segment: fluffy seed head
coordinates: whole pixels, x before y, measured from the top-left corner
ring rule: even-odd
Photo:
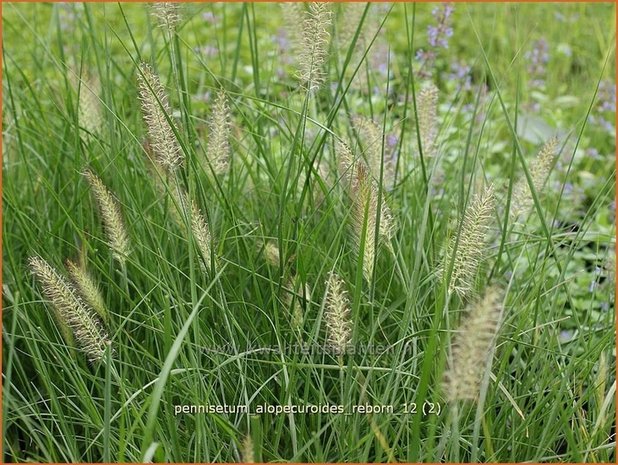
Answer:
[[[466,315],[458,330],[453,337],[452,350],[452,356],[448,362],[448,367],[444,375],[443,386],[447,399],[452,402],[459,400],[477,400],[483,375],[494,347],[501,320],[503,294],[498,288],[492,287],[486,291],[485,296],[480,300],[469,305]]]
[[[474,196],[464,214],[460,230],[459,241],[455,233],[448,244],[443,262],[438,270],[438,274],[440,278],[444,277],[453,262],[453,267],[449,287],[449,292],[455,292],[463,298],[472,290],[477,270],[482,260],[492,217],[495,200],[493,186],[489,185],[482,193]]]
[[[79,294],[90,307],[92,307],[101,319],[105,322],[109,321],[109,314],[98,286],[91,275],[85,267],[79,266],[71,260],[67,260],[66,263],[67,270],[72,281]]]
[[[360,3],[342,3],[341,17],[339,22],[338,33],[338,44],[342,54],[345,56],[356,34],[367,4],[358,2]],[[361,28],[357,42],[357,49],[359,44],[363,42],[364,31]]]
[[[330,37],[331,15],[330,7],[327,3],[319,2],[311,2],[305,14],[301,26],[300,50],[298,52],[298,59],[299,67],[297,75],[303,88],[310,92],[316,91],[323,83],[325,79],[325,74],[323,67],[328,57]]]
[[[211,236],[208,224],[198,205],[194,200],[190,199],[188,195],[185,191],[178,187],[172,191],[172,193],[181,210],[183,216],[190,215],[190,226],[193,239],[202,257],[200,263],[203,271],[207,271],[211,256]],[[184,220],[180,222],[184,225]]]
[[[382,170],[382,185],[386,187],[392,186],[394,181],[395,167],[391,159],[386,159],[386,153],[383,161],[382,151],[383,149],[383,132],[381,127],[372,120],[361,116],[357,116],[352,119],[354,128],[358,135],[364,150],[365,157],[369,168],[374,179],[379,183]]]
[[[363,268],[363,273],[366,280],[370,282],[373,272],[374,261],[376,250],[376,225],[379,219],[378,239],[388,245],[395,231],[395,223],[391,212],[383,198],[379,209],[378,204],[379,190],[367,167],[361,160],[353,161],[353,157],[349,148],[345,143],[337,141],[337,153],[339,160],[339,168],[346,185],[352,203],[351,214],[351,230],[354,241],[359,250],[362,248]],[[361,243],[364,235],[364,244]]]
[[[438,130],[437,117],[438,89],[431,83],[422,88],[419,93],[417,99],[417,110],[418,126],[423,156],[427,159],[437,156],[437,136]]]
[[[294,276],[288,279],[284,292],[283,301],[285,307],[290,310],[290,322],[293,329],[301,329],[304,321],[304,315],[303,304],[308,305],[311,301],[311,288],[308,283],[302,284],[298,276]]]
[[[217,95],[208,124],[209,130],[209,137],[207,149],[208,160],[215,175],[223,174],[229,168],[230,137],[230,113],[226,95],[224,91],[220,90]]]
[[[352,337],[352,328],[350,318],[350,308],[344,281],[335,273],[330,272],[326,284],[325,320],[327,328],[327,340],[329,349],[336,355],[342,355],[346,353],[351,343]]]
[[[532,184],[537,195],[540,194],[544,184],[549,174],[558,145],[558,139],[553,137],[546,142],[529,168],[529,172],[532,180]],[[526,177],[522,177],[514,186],[512,196],[511,217],[514,221],[521,215],[527,212],[533,204],[533,199],[531,190]]]
[[[92,310],[78,295],[74,288],[42,258],[36,256],[29,259],[30,268],[41,284],[45,296],[50,302],[55,310],[57,317],[63,321],[72,331],[79,346],[92,363],[102,359],[106,349],[111,343],[104,329]]]
[[[254,454],[254,446],[253,441],[250,435],[247,435],[244,439],[242,445],[242,455],[241,453],[243,463],[255,463]]]
[[[176,127],[171,119],[172,112],[167,95],[158,77],[149,65],[142,63],[138,75],[138,85],[142,111],[147,130],[151,148],[155,156],[156,161],[166,170],[172,174],[183,162],[183,154],[175,134]]]
[[[280,251],[276,244],[271,241],[269,241],[264,244],[264,255],[267,263],[274,267],[279,266],[280,262]]]
[[[180,4],[172,2],[157,2],[152,4],[152,10],[153,14],[158,21],[160,26],[170,32],[174,32],[181,19],[180,12]]]
[[[75,90],[79,93],[78,104],[78,121],[81,128],[85,130],[88,134],[95,135],[99,133],[103,123],[102,107],[100,98],[101,92],[101,84],[99,79],[94,76],[84,75],[79,82],[76,78],[74,84]]]
[[[119,203],[99,178],[91,170],[86,170],[83,175],[89,183],[99,210],[109,246],[115,259],[120,263],[124,264],[130,251],[130,247],[129,238],[123,220]]]
[[[301,42],[302,36],[299,25],[303,24],[305,12],[304,5],[302,2],[286,2],[280,4],[281,6],[283,19],[283,26],[290,44],[291,52],[295,58],[296,57],[301,48]]]

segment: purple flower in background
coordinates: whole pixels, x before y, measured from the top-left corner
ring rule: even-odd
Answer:
[[[219,52],[219,50],[216,46],[210,45],[204,45],[206,46],[196,47],[194,48],[194,52],[198,54],[202,55],[205,57],[212,57],[216,56]]]
[[[471,67],[463,62],[459,61],[451,63],[450,72],[445,74],[445,79],[448,81],[452,81],[457,83],[457,91],[462,90],[467,91],[472,88],[471,73]]]
[[[83,11],[83,4],[62,3],[58,4],[58,13],[59,23],[61,31],[67,31],[73,29],[75,26],[75,24],[79,19]]]
[[[597,160],[601,159],[602,158],[599,152],[596,148],[587,148],[585,152],[586,156],[592,159]]]
[[[441,48],[448,48],[448,39],[452,36],[453,32],[449,19],[454,9],[452,4],[446,3],[434,7],[432,11],[432,15],[436,21],[436,25],[429,25],[427,30],[429,43],[432,47]]]
[[[615,108],[616,92],[616,83],[608,80],[602,80],[599,84],[596,103],[593,111],[588,118],[590,122],[599,126],[605,130],[608,134],[613,135],[615,130],[614,123],[616,107]]]
[[[209,24],[214,25],[218,23],[218,19],[216,17],[212,12],[209,11],[207,12],[202,13],[202,19]]]
[[[528,72],[530,79],[530,86],[534,88],[539,88],[544,87],[545,83],[546,66],[550,59],[548,43],[544,38],[535,41],[532,46],[532,49],[525,53],[525,58],[528,63]]]
[[[421,78],[427,79],[431,77],[438,49],[447,49],[449,39],[453,34],[453,30],[451,26],[451,17],[454,10],[453,4],[449,3],[444,3],[435,6],[432,10],[432,15],[435,22],[427,27],[427,32],[428,42],[429,46],[427,50],[419,49],[416,53],[416,60],[421,63],[418,73]]]

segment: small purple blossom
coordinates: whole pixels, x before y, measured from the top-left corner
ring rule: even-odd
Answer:
[[[454,34],[449,19],[453,11],[453,5],[446,3],[448,4],[442,4],[433,8],[432,15],[436,21],[436,25],[429,25],[427,31],[429,44],[433,47],[440,48],[448,48],[448,39]]]
[[[214,13],[210,11],[209,11],[202,13],[202,20],[209,24],[214,25],[218,23],[218,20]]]
[[[542,88],[545,84],[546,66],[550,59],[548,42],[543,38],[541,38],[533,43],[532,49],[525,53],[525,58],[528,63],[528,72],[530,79],[530,86],[533,88]]]
[[[601,156],[596,148],[588,148],[585,152],[586,156],[592,159],[597,160],[601,159]]]
[[[216,46],[210,45],[204,45],[206,46],[196,47],[194,48],[194,52],[197,54],[203,55],[205,57],[212,57],[216,56],[219,52],[219,50]]]
[[[613,135],[615,130],[614,124],[616,107],[615,105],[616,97],[616,83],[608,80],[604,80],[599,83],[599,86],[597,96],[597,101],[594,108],[594,111],[590,114],[589,119],[590,123],[598,126],[604,129],[608,134]]]
[[[432,15],[435,22],[427,27],[428,46],[428,50],[420,49],[416,52],[416,58],[421,64],[419,72],[420,77],[427,79],[431,77],[438,49],[448,49],[448,43],[453,34],[453,30],[451,26],[451,17],[455,7],[450,3],[445,3],[435,6],[432,10]]]
[[[471,67],[468,65],[460,61],[455,62],[451,63],[450,72],[445,75],[446,81],[452,81],[457,83],[457,91],[462,90],[467,91],[472,88],[472,84]]]

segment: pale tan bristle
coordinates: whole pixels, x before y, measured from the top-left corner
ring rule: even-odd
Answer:
[[[380,243],[384,243],[390,248],[390,240],[394,234],[397,225],[383,195],[378,209],[379,191],[377,184],[371,175],[365,163],[361,160],[355,161],[349,146],[338,140],[336,144],[336,151],[339,163],[339,170],[352,204],[350,221],[353,240],[360,251],[362,246],[363,273],[366,280],[371,282],[376,252],[376,225],[379,220],[378,237]],[[364,244],[361,242],[364,236]]]
[[[242,445],[242,454],[241,452],[242,463],[255,463],[254,450],[254,444],[252,439],[250,435],[246,435],[244,439]]]
[[[85,74],[78,82],[75,78],[74,87],[79,94],[78,103],[78,121],[81,128],[89,135],[98,135],[103,125],[103,116],[101,98],[101,84],[99,79],[95,75]]]
[[[208,271],[211,261],[211,245],[212,239],[209,226],[201,210],[198,205],[194,200],[190,199],[188,194],[178,186],[170,191],[180,211],[180,215],[174,215],[178,221],[180,226],[185,226],[185,221],[181,218],[188,218],[189,222],[190,232],[201,256],[200,265],[203,271]]]
[[[157,2],[152,4],[152,11],[160,26],[165,29],[170,33],[175,31],[181,19],[180,10],[180,4],[173,2]]]
[[[298,61],[299,67],[297,75],[303,88],[310,92],[316,91],[324,82],[326,76],[323,67],[328,57],[330,40],[331,15],[332,13],[329,4],[321,2],[309,3],[307,10],[303,12],[303,20],[301,24],[297,25],[301,30],[298,48]]]

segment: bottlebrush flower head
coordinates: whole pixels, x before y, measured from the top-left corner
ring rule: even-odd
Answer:
[[[350,308],[344,281],[335,273],[330,272],[326,284],[325,320],[327,328],[327,334],[328,348],[333,351],[336,355],[342,355],[346,353],[351,343],[352,337],[352,327],[350,319]]]
[[[119,203],[114,197],[104,184],[101,179],[90,170],[86,170],[83,174],[89,183],[99,211],[107,238],[108,244],[112,251],[114,258],[120,263],[124,264],[130,251],[130,246],[129,237],[124,224]]]
[[[448,367],[444,375],[443,386],[447,399],[452,402],[459,400],[477,400],[484,372],[490,359],[501,322],[503,294],[499,288],[493,287],[487,290],[483,298],[469,305],[461,325],[452,338],[452,355],[448,362]]]
[[[209,130],[209,137],[207,147],[207,155],[214,174],[218,175],[226,172],[229,166],[230,140],[230,112],[228,104],[228,100],[225,92],[221,89],[217,95],[208,124]]]
[[[67,280],[63,277],[50,265],[40,257],[36,256],[30,258],[29,263],[31,270],[41,284],[44,295],[48,299],[55,310],[57,316],[72,330],[76,342],[92,363],[102,359],[107,348],[111,343],[102,325],[91,308],[79,297],[76,291]]]
[[[530,176],[532,180],[532,184],[537,195],[541,193],[546,180],[549,175],[554,158],[558,145],[558,139],[552,136],[545,144],[529,167]],[[533,198],[529,183],[526,177],[522,177],[514,186],[512,196],[511,217],[514,221],[521,215],[527,212],[533,204]]]
[[[454,234],[449,241],[443,261],[438,271],[438,277],[444,277],[452,262],[453,266],[449,286],[449,292],[455,292],[462,297],[466,296],[472,290],[477,271],[484,255],[484,250],[490,228],[495,200],[493,185],[489,185],[483,192],[474,196],[465,211],[459,234]]]
[[[184,161],[184,156],[175,134],[178,130],[172,120],[172,112],[167,95],[158,77],[149,65],[142,63],[139,68],[138,83],[142,112],[147,129],[151,149],[155,156],[156,161],[169,173],[173,173]]]

